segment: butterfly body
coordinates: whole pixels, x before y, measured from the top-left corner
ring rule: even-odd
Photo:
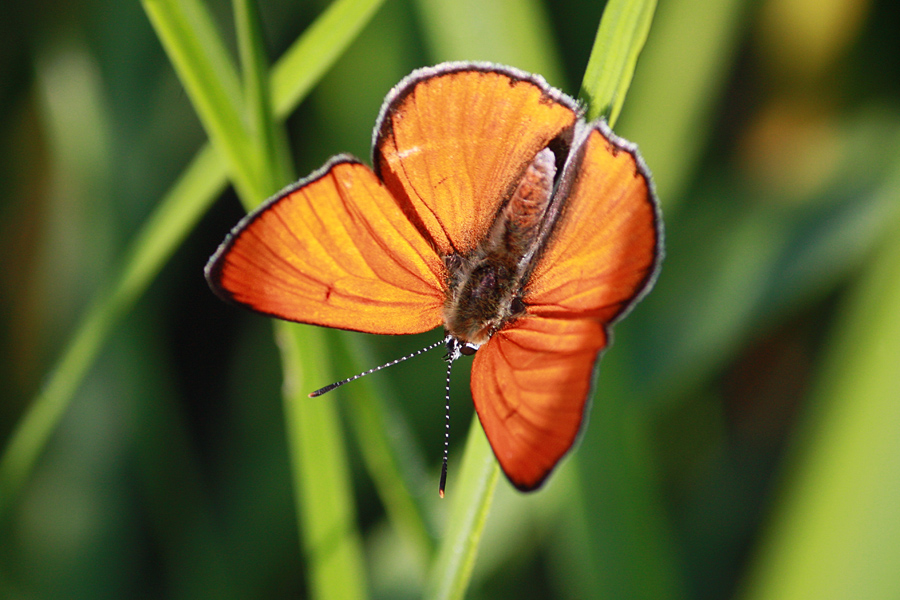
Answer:
[[[488,235],[468,257],[447,261],[451,271],[444,313],[444,324],[446,332],[464,344],[480,346],[507,323],[526,314],[523,296],[529,265],[535,254],[539,233],[551,199],[556,171],[554,154],[545,147],[527,168],[509,201],[500,209]]]
[[[373,169],[348,156],[336,157],[309,177],[282,191],[240,222],[210,260],[205,273],[212,288],[221,298],[269,315],[305,323],[382,334],[422,333],[441,325],[464,355],[475,352],[470,389],[481,423],[505,474],[519,490],[536,490],[573,445],[586,418],[596,362],[609,343],[610,328],[651,288],[662,257],[662,224],[649,173],[634,145],[617,137],[603,121],[584,123],[578,103],[536,76],[489,63],[448,63],[414,72],[389,92],[373,132]]]

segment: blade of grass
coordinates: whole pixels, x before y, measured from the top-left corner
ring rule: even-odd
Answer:
[[[579,97],[587,106],[587,119],[592,120],[602,115],[612,127],[617,119],[633,76],[637,61],[647,39],[656,6],[656,0],[610,0],[606,5],[584,76]]]
[[[400,425],[391,415],[383,392],[376,390],[374,378],[365,377],[355,382],[353,392],[345,394],[349,403],[348,417],[355,433],[366,468],[375,485],[392,525],[410,549],[410,554],[420,560],[419,566],[424,570],[434,552],[432,537],[423,515],[424,511],[420,503],[421,494],[414,492],[410,483],[416,479],[409,471],[420,465],[411,465],[415,457],[414,449],[409,446],[407,432],[397,430]],[[348,339],[348,334],[342,334],[336,347],[343,353],[351,356],[340,362],[356,366],[375,364],[358,339]],[[421,476],[421,468],[416,475]]]
[[[581,484],[581,503],[585,510],[580,523],[587,531],[580,535],[593,562],[590,576],[596,584],[585,598],[623,598],[669,600],[687,597],[668,516],[662,505],[658,479],[651,449],[651,437],[645,412],[639,410],[623,364],[626,358],[614,348],[603,359],[592,409],[590,425],[574,458],[579,472]]]
[[[228,62],[225,47],[218,36],[204,5],[197,0],[143,0],[144,9],[180,79],[210,140],[225,160],[232,181],[241,197],[263,199],[268,193],[254,174],[262,171],[247,124],[241,115],[241,103],[236,103],[227,83],[233,77],[222,73],[234,72],[234,66],[224,67]],[[207,32],[202,37],[198,32]]]
[[[254,152],[258,156],[256,164],[260,170],[256,174],[267,194],[272,194],[294,178],[285,136],[282,129],[274,126],[270,89],[268,67],[256,3],[251,0],[233,0],[233,5],[241,68],[244,85],[244,103],[251,139],[256,142]]]
[[[900,522],[896,508],[900,503],[900,380],[896,366],[900,355],[900,237],[895,235],[899,215],[896,210],[885,241],[846,304],[806,408],[808,412],[795,453],[784,474],[785,489],[743,596],[750,600],[768,598],[888,599],[900,596],[900,580],[895,573],[900,556]]]
[[[243,95],[241,81],[230,54],[218,29],[205,3],[200,0],[176,0],[171,4],[178,10],[182,11],[179,16],[184,18],[183,25],[189,28],[190,35],[202,49],[202,57],[208,61],[208,65],[211,69],[210,74],[221,87],[230,104],[236,108],[241,106]]]
[[[288,427],[288,436],[293,467],[297,508],[302,533],[301,540],[308,565],[311,597],[323,599],[340,598],[349,600],[366,597],[366,581],[361,537],[356,526],[356,517],[345,446],[336,404],[328,397],[308,398],[309,386],[304,377],[304,373],[315,371],[319,377],[330,372],[330,360],[323,330],[314,327],[276,322],[276,339],[281,350],[284,369],[284,401]]]
[[[277,119],[282,119],[292,111],[334,63],[368,22],[385,0],[335,0],[286,52],[272,71],[271,92],[274,113]]]
[[[541,73],[550,81],[561,81],[561,71],[555,58],[557,52],[548,35],[542,29],[546,19],[540,18],[540,9],[528,2],[472,3],[451,2],[444,0],[418,0],[417,9],[434,56],[438,61],[472,59],[509,63]],[[458,484],[448,484],[448,493],[454,499],[447,530],[443,536],[426,582],[426,598],[462,598],[469,583],[485,519],[491,505],[499,468],[477,419],[472,420]]]
[[[312,598],[366,598],[365,562],[352,490],[350,470],[344,450],[345,442],[336,406],[327,399],[311,399],[302,390],[310,390],[304,375],[311,366],[319,373],[330,371],[330,355],[324,342],[324,331],[312,327],[278,323],[276,327],[284,375],[283,397],[301,541],[309,574]],[[236,29],[246,83],[245,100],[251,124],[250,138],[255,144],[253,150],[258,158],[255,187],[271,194],[283,184],[285,176],[280,167],[291,163],[286,143],[275,144],[280,135],[272,118],[267,82],[267,68],[258,17],[250,0],[235,0]],[[249,211],[262,199],[242,194],[242,201]]]
[[[448,525],[427,581],[424,597],[429,600],[452,600],[462,598],[468,585],[481,537],[499,476],[499,468],[476,415],[470,427],[462,462],[458,483],[448,483],[448,494],[452,494],[453,502],[448,518]]]
[[[38,456],[113,327],[130,309],[193,226],[228,183],[224,162],[208,144],[198,152],[139,232],[111,283],[99,291],[58,361],[50,371],[45,384],[16,428],[0,460],[0,517],[7,510],[31,471]],[[273,70],[271,81],[272,99],[277,120],[284,119],[306,95],[369,20],[383,0],[336,0],[288,50]],[[240,96],[235,90],[228,95]]]
[[[385,385],[391,378],[376,376],[362,379],[337,391],[331,401],[337,403],[366,470],[384,509],[386,523],[379,523],[373,531],[375,542],[367,531],[367,551],[372,552],[371,543],[384,543],[398,552],[393,554],[380,547],[374,562],[369,561],[373,594],[392,596],[396,589],[386,592],[382,586],[390,580],[389,569],[383,569],[385,562],[400,569],[409,588],[419,589],[432,559],[435,545],[431,521],[426,519],[426,507],[434,504],[433,490],[422,486],[431,470],[423,468],[422,449],[414,444],[408,430],[407,413],[395,406],[394,400],[409,401],[409,390],[399,394]],[[384,93],[404,75],[409,65],[408,51],[412,48],[408,16],[402,5],[394,4],[383,9],[340,60],[337,71],[325,78],[310,101],[317,115],[315,129],[328,135],[325,145],[336,151],[349,151],[359,156],[369,155],[371,127]],[[335,357],[335,373],[338,378],[368,369],[384,360],[366,357],[366,349],[377,341],[371,336],[345,332],[329,337]],[[380,57],[376,65],[371,59],[376,53]],[[352,72],[352,77],[341,76]]]
[[[667,526],[667,518],[659,500],[656,477],[651,465],[645,421],[635,410],[619,364],[625,357],[613,351],[603,361],[601,377],[594,398],[592,425],[587,431],[576,459],[583,483],[584,519],[589,534],[583,538],[594,561],[592,576],[599,585],[589,590],[593,597],[676,598],[684,595],[671,534]],[[613,125],[619,115],[639,57],[647,38],[656,6],[656,0],[613,0],[606,5],[581,87],[580,99],[587,104],[587,118],[604,117]]]

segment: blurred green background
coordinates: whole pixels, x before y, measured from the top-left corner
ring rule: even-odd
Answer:
[[[616,330],[616,342],[602,360],[593,409],[581,444],[539,493],[522,496],[500,479],[467,598],[876,599],[900,596],[900,156],[900,6],[887,0],[662,0],[615,131],[638,144],[655,177],[666,221],[667,257],[655,289]],[[0,501],[0,598],[298,598],[312,594],[298,533],[282,404],[280,363],[269,320],[225,306],[208,291],[202,265],[244,212],[231,189],[224,191],[105,343],[19,493]],[[139,2],[84,0],[77,2],[6,2],[0,10],[0,316],[0,448],[5,447],[98,291],[115,278],[127,245],[207,138]],[[574,0],[387,0],[286,123],[298,173],[305,174],[339,151],[367,158],[373,123],[385,92],[413,68],[449,59],[492,60],[534,71],[573,95],[578,91],[604,4]],[[443,440],[443,364],[436,352],[374,375],[392,413],[391,437],[399,446],[434,543],[439,542],[450,505],[435,493]],[[415,554],[391,524],[361,457],[359,435],[347,439],[369,593],[376,598],[419,598],[427,557]],[[259,6],[268,56],[276,60],[328,4],[266,1]],[[374,366],[432,342],[435,334],[405,337],[342,336]],[[465,367],[454,374],[450,497],[471,412]],[[235,54],[231,5],[217,0],[207,5]],[[314,388],[354,372],[356,361],[337,362],[330,374],[309,374]],[[353,388],[333,397],[353,432]]]

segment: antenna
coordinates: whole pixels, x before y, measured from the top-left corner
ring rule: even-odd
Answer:
[[[450,385],[451,369],[455,358],[448,358],[445,385],[445,435],[442,466],[439,488],[439,495],[442,499],[444,496],[448,466],[449,441],[450,429]]]
[[[477,349],[478,345],[462,343],[450,334],[442,339],[414,352],[343,380],[332,383],[309,394],[309,397],[318,397],[343,385],[404,361],[408,360],[431,350],[443,344],[447,349],[447,354],[443,357],[447,364],[445,383],[445,434],[441,474],[439,488],[439,497],[444,498],[448,466],[450,418],[450,388],[452,367],[454,362],[463,354],[472,354]]]
[[[449,335],[442,341],[446,344],[448,352],[444,358],[447,362],[447,367],[445,383],[445,435],[441,475],[439,486],[439,497],[444,498],[448,466],[450,423],[450,394],[451,370],[454,362],[462,355],[463,345],[455,338]]]
[[[407,355],[353,376],[337,382],[332,383],[309,394],[308,397],[318,397],[345,384],[356,380],[373,373],[420,355],[437,347],[443,344],[450,344],[447,340],[448,336],[445,338]]]

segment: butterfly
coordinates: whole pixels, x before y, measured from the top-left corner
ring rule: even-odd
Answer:
[[[648,169],[634,145],[616,136],[602,119],[587,123],[578,103],[537,76],[496,64],[456,62],[415,70],[387,94],[373,133],[372,168],[349,155],[334,156],[320,169],[274,196],[245,218],[230,232],[204,270],[212,290],[224,300],[289,321],[378,334],[415,334],[443,326],[451,356],[474,353],[470,391],[482,426],[506,477],[522,492],[538,488],[575,442],[587,414],[597,359],[610,342],[610,328],[652,287],[661,263],[663,240],[661,214]]]

